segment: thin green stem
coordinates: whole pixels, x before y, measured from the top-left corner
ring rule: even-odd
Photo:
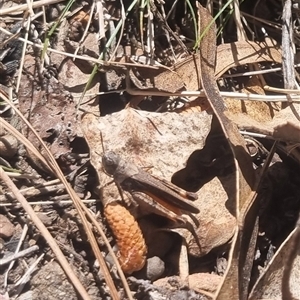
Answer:
[[[111,35],[104,48],[104,49],[99,56],[98,60],[102,60],[108,48],[109,48],[120,29],[122,25],[123,20],[121,19],[118,23],[113,34]],[[78,102],[77,108],[77,112],[78,111],[80,104],[83,98],[90,86],[92,82],[94,77],[96,74],[98,70],[100,62],[94,65],[94,66],[88,81],[80,98]],[[134,0],[128,8],[125,14],[125,17],[127,17],[130,12],[131,11],[138,1],[139,0]]]
[[[195,48],[199,47],[199,45],[202,39],[208,31],[212,25],[216,20],[223,12],[233,1],[234,0],[229,0],[216,15],[208,25],[202,33],[198,39],[196,43],[196,47],[193,48]]]
[[[197,43],[200,32],[198,32],[197,27],[197,20],[195,14],[195,13],[191,4],[189,0],[186,0],[186,1],[191,12],[194,25],[195,37],[195,43],[194,47],[198,46],[197,45]]]
[[[47,35],[44,42],[44,47],[42,51],[42,55],[41,56],[43,62],[43,60],[49,44],[49,41],[51,37],[61,22],[64,17],[71,7],[75,1],[76,0],[70,0],[65,7],[58,19],[53,25],[47,34]]]

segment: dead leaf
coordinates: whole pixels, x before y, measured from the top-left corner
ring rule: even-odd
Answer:
[[[194,151],[198,151],[204,146],[205,140],[210,129],[211,117],[205,112],[190,113],[188,117],[175,113],[155,113],[139,111],[129,108],[120,112],[100,118],[90,114],[85,115],[82,120],[82,130],[91,150],[91,162],[97,171],[101,187],[111,179],[101,171],[101,158],[102,154],[100,132],[103,136],[106,151],[112,150],[120,154],[123,158],[131,161],[140,167],[153,167],[148,171],[153,175],[169,181],[175,172],[184,168],[189,157]],[[188,230],[175,229],[179,232],[187,239],[190,253],[197,256],[202,256],[215,247],[225,243],[232,237],[236,221],[226,207],[228,200],[232,195],[232,176],[224,176],[224,178],[216,178],[207,184],[198,192],[198,199],[194,203],[201,211],[196,216],[201,226],[197,229],[201,247],[201,252]],[[120,196],[115,186],[111,185],[104,189],[103,197],[106,202],[120,200]]]
[[[274,138],[277,138],[286,141],[294,143],[300,143],[300,126],[290,121],[284,121],[278,125],[274,127],[274,135],[273,133]]]
[[[271,103],[259,101],[251,101],[234,99],[230,98],[226,98],[225,101],[227,107],[230,114],[230,119],[234,120],[240,117],[242,121],[245,116],[250,120],[255,122],[264,123],[272,120],[273,116],[277,114],[280,109],[280,105],[276,103]],[[249,93],[256,94],[265,95],[265,92],[261,83],[257,76],[253,76],[245,83],[245,87],[240,91],[243,93]]]
[[[20,110],[29,120],[31,124],[39,134],[42,139],[47,142],[51,151],[55,158],[59,158],[60,156],[70,152],[70,144],[79,133],[80,135],[80,128],[77,124],[75,113],[75,103],[67,92],[66,93],[62,84],[61,84],[53,77],[49,79],[45,78],[43,83],[44,85],[42,89],[38,87],[37,81],[27,74],[32,74],[33,76],[37,76],[37,71],[34,65],[34,58],[30,55],[26,55],[25,60],[24,67],[27,73],[22,75],[22,83],[20,87],[19,94]],[[30,131],[27,138],[39,149],[40,147],[39,143],[32,132]],[[22,131],[27,130],[22,127]],[[25,136],[26,136],[28,132],[24,132]]]
[[[275,115],[271,121],[267,122],[258,122],[254,120],[250,117],[246,115],[232,115],[230,116],[238,126],[239,128],[258,133],[266,134],[272,136],[276,139],[291,143],[299,143],[300,139],[300,129],[299,125],[300,119],[300,103],[292,103],[291,105],[283,109]]]
[[[135,76],[130,76],[136,86],[141,89],[153,89],[173,93],[183,89],[190,91],[195,91],[201,89],[201,84],[199,84],[199,79],[196,74],[197,74],[199,54],[189,56],[175,64],[170,70],[157,70],[137,69],[142,79],[138,80]],[[236,42],[219,45],[217,48],[215,72],[215,78],[219,78],[230,68],[248,64],[263,62],[272,62],[281,63],[281,54],[277,47],[270,43],[256,43],[249,41],[243,41],[241,42]]]
[[[238,42],[223,44],[218,46],[216,52],[217,50],[216,58],[215,77],[220,78],[225,72],[231,68],[247,64],[257,63],[262,62],[270,62],[281,63],[282,61],[280,48],[270,41],[267,41],[263,43],[257,43],[249,41],[236,41]]]
[[[254,199],[254,190],[255,178],[251,160],[246,148],[244,139],[241,136],[236,126],[227,118],[224,103],[215,80],[214,72],[216,48],[216,29],[215,24],[211,25],[212,17],[205,8],[198,3],[199,24],[200,34],[206,30],[200,44],[200,70],[202,86],[217,119],[224,134],[228,140],[234,159],[236,171],[235,186],[236,190],[232,204],[235,208],[235,214],[238,224],[235,235],[232,242],[232,246],[228,260],[228,266],[223,281],[215,295],[216,299],[243,299],[247,293],[247,289],[248,279],[251,273],[251,267],[246,264],[252,264],[252,260],[255,248],[253,246],[252,240],[256,238],[251,234],[257,232],[257,223],[255,210],[257,210],[257,205],[253,207]]]
[[[200,293],[206,292],[211,294],[215,292],[222,278],[222,277],[214,274],[204,273],[197,273],[189,275],[188,279],[190,288]],[[176,281],[180,282],[180,278],[178,277],[173,278],[175,277],[169,278],[171,277],[164,277],[166,278],[159,279],[154,282],[154,285],[167,288],[172,289],[172,285],[171,287],[170,282],[171,281],[178,280]]]
[[[264,299],[271,299],[275,300],[284,299],[300,299],[299,281],[300,273],[299,229],[298,225],[281,245],[261,276],[258,280],[250,293],[249,300]],[[284,283],[285,272],[287,271],[291,274],[285,274],[289,276],[288,281]],[[295,255],[291,256],[291,251],[295,251]]]

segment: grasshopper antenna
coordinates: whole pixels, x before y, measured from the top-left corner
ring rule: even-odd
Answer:
[[[101,157],[104,155],[105,151],[103,136],[101,130],[100,132],[101,142],[102,150],[102,154],[97,151],[94,152]],[[103,164],[101,168],[102,170],[102,171],[108,175],[109,175],[106,171],[104,167],[103,168]]]
[[[105,150],[103,137],[102,133],[100,130],[101,143],[103,154],[105,153]]]
[[[109,182],[111,183],[114,182],[116,185],[120,195],[123,202],[125,202],[125,201],[122,190],[119,184],[113,180],[114,181]],[[101,130],[100,132],[101,141],[102,149],[102,157],[105,153],[104,141],[103,136]],[[103,166],[102,164],[102,171],[107,175],[110,177],[111,177],[111,174],[108,173]],[[99,153],[98,154],[101,156]]]

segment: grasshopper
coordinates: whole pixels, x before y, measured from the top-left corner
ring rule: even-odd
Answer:
[[[117,154],[111,151],[104,154],[102,158],[102,164],[105,171],[114,178],[117,185],[132,195],[134,199],[138,201],[141,206],[146,205],[149,211],[163,216],[176,222],[187,224],[187,220],[180,216],[184,213],[189,214],[197,225],[197,221],[190,213],[199,213],[199,209],[191,201],[197,199],[197,195],[194,193],[186,191],[166,181],[153,176],[135,165],[134,163],[124,160]]]

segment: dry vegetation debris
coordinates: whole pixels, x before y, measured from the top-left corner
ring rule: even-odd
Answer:
[[[299,299],[299,264],[300,154],[300,110],[298,62],[299,1],[276,2],[271,0],[212,2],[155,0],[125,1],[0,1],[0,178],[0,299],[259,299]]]

